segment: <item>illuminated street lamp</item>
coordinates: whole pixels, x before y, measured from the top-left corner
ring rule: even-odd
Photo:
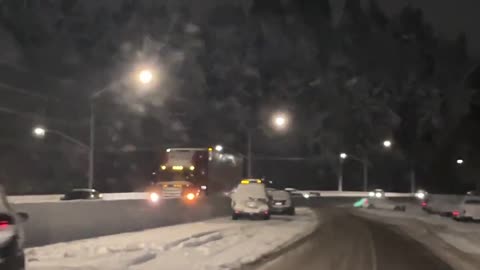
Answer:
[[[277,113],[279,114],[274,114],[272,118],[273,124],[277,129],[283,129],[287,127],[288,123],[288,117],[283,113]]]
[[[33,135],[36,137],[42,138],[45,137],[46,129],[40,126],[38,126],[33,129]]]
[[[154,76],[153,75],[152,71],[149,69],[144,69],[139,72],[138,77],[139,82],[146,85],[146,84],[150,84],[152,81]]]
[[[63,138],[72,143],[84,148],[88,149],[89,147],[88,145],[75,138],[57,130],[47,129],[41,126],[37,126],[33,128],[32,132],[34,136],[41,139],[45,137],[47,132],[50,133],[55,134]]]
[[[345,153],[341,153],[340,156],[341,159],[345,159],[349,156]]]
[[[280,131],[286,129],[288,125],[289,121],[289,116],[285,113],[276,113],[271,116],[271,121],[274,128]],[[252,134],[255,128],[248,128],[247,131],[247,177],[252,177],[252,144]]]
[[[113,85],[117,85],[118,84],[113,84],[105,87],[93,93],[90,97],[90,119],[89,123],[90,131],[89,149],[88,184],[88,188],[93,188],[94,180],[94,169],[95,137],[95,111],[94,104],[95,100],[99,97],[104,93],[113,89]],[[155,78],[153,70],[145,68],[134,72],[134,80],[142,85],[149,85],[153,82]]]
[[[390,148],[392,146],[392,142],[389,140],[384,140],[383,142],[383,146],[386,148]]]
[[[457,159],[456,162],[458,165],[462,165],[464,162],[464,160],[462,159]]]

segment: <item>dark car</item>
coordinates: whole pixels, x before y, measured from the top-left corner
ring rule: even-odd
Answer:
[[[66,193],[61,199],[62,200],[95,200],[102,199],[102,195],[97,191],[94,189],[75,189],[70,192]]]
[[[0,269],[5,270],[16,270],[25,269],[25,260],[23,247],[24,239],[24,232],[21,223],[28,219],[28,215],[25,213],[16,213],[9,204],[2,187],[0,185]]]

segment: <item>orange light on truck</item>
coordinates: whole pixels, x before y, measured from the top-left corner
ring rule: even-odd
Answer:
[[[190,201],[195,199],[195,194],[191,193],[188,193],[186,196],[187,199],[190,200]]]
[[[161,170],[166,170],[167,167],[164,165],[162,165],[161,168]]]
[[[183,166],[173,166],[172,169],[176,171],[178,171],[183,170]]]
[[[191,166],[188,168],[192,171],[195,170],[195,166]]]

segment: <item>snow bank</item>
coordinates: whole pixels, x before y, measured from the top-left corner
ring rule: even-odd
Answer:
[[[274,216],[268,221],[255,221],[247,220],[233,221],[228,218],[220,218],[199,222],[148,230],[141,232],[121,234],[51,245],[42,247],[27,249],[28,269],[34,270],[87,269],[91,270],[102,269],[114,270],[119,269],[145,270],[156,269],[188,270],[197,269],[202,270],[229,269],[236,268],[259,259],[286,246],[311,233],[317,225],[318,220],[313,211],[306,208],[299,208],[296,216]]]

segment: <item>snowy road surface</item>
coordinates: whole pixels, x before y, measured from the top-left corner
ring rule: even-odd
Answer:
[[[255,267],[254,269],[267,270],[288,270],[292,269],[311,270],[400,270],[448,270],[453,269],[428,248],[390,225],[377,222],[373,219],[366,218],[358,215],[357,210],[334,208],[323,208],[318,213],[322,218],[322,223],[314,233],[306,241],[269,262]]]
[[[220,218],[199,222],[148,230],[142,232],[128,233],[38,247],[27,249],[27,265],[29,270],[58,270],[62,269],[115,270],[125,269],[140,270],[167,269],[171,270],[194,269],[210,270],[235,268],[274,252],[312,232],[316,227],[318,220],[317,216],[312,210],[305,208],[299,208],[295,217],[285,216],[274,216],[268,221],[255,221],[247,220],[233,221],[229,218]]]
[[[428,214],[418,208],[413,208],[405,213],[379,210],[361,210],[359,214],[371,220],[376,220],[394,227],[399,230],[427,246],[439,257],[450,264],[454,269],[463,270],[476,270],[480,269],[480,222],[457,222],[450,218]]]

